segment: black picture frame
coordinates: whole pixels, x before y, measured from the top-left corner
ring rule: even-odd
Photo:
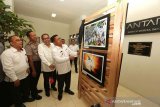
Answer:
[[[84,25],[84,29],[83,46],[84,48],[88,48],[97,49],[106,50],[108,49],[108,45],[109,31],[110,18],[110,14],[106,14],[108,15],[105,15],[92,21],[85,24]]]
[[[106,53],[104,54],[105,53],[101,53],[85,50],[83,50],[82,53],[82,72],[95,81],[99,84],[104,87],[105,78],[106,68],[106,57],[107,57]]]

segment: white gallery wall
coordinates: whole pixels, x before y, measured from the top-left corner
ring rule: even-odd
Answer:
[[[155,102],[160,104],[160,32],[158,33],[139,34],[133,35],[125,35],[123,47],[123,56],[121,72],[120,77],[120,84],[145,97]],[[160,16],[160,0],[130,0],[128,9],[127,22],[130,22],[144,19],[157,16]],[[151,56],[150,57],[127,54],[128,52],[128,46],[129,42],[138,42],[152,42]]]
[[[36,18],[32,17],[19,14],[17,15],[22,18],[28,20],[26,21],[30,21],[34,28],[37,35],[37,36],[41,36],[43,33],[47,33],[51,36],[55,34],[58,34],[60,37],[65,39],[67,44],[68,42],[69,36],[69,32],[70,26],[67,24],[62,23],[53,21],[46,20],[38,18]]]
[[[70,25],[70,35],[79,33],[79,28],[81,24],[81,18],[78,18],[73,21],[72,22]]]

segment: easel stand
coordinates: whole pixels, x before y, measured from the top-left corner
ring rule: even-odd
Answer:
[[[92,50],[92,51],[101,53],[105,53],[107,54],[107,58],[106,63],[107,63],[105,79],[105,86],[103,87],[91,79],[87,76],[82,73],[82,69],[81,67],[79,68],[80,72],[79,73],[79,77],[78,94],[79,98],[83,97],[88,101],[90,105],[92,105],[96,103],[100,103],[101,107],[114,107],[114,103],[111,103],[112,99],[115,99],[116,95],[117,88],[119,79],[120,69],[122,45],[124,36],[124,31],[126,15],[127,5],[127,1],[125,0],[123,0],[119,3],[117,3],[110,6],[108,6],[98,11],[85,19],[86,22],[89,22],[94,19],[100,16],[103,12],[112,10],[114,11],[110,12],[111,16],[110,17],[110,24],[108,48],[108,50],[104,50],[84,49],[83,46],[84,45],[81,45],[82,47],[80,55],[80,67],[82,64],[82,50]]]

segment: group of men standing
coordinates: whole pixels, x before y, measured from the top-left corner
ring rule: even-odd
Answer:
[[[25,46],[25,50],[22,45],[22,40],[17,36],[16,35],[9,37],[9,42],[11,47],[3,52],[0,57],[1,59],[2,65],[1,70],[5,71],[0,73],[4,73],[3,78],[0,82],[0,92],[2,95],[0,99],[3,103],[3,107],[9,107],[9,103],[4,103],[7,102],[12,102],[15,106],[16,107],[24,107],[26,106],[22,103],[25,102],[31,102],[35,100],[39,100],[43,97],[37,94],[43,91],[39,89],[38,91],[37,86],[41,71],[42,71],[44,80],[44,86],[45,94],[48,98],[50,95],[50,91],[51,89],[55,91],[57,91],[56,84],[56,80],[58,80],[58,100],[61,100],[63,95],[63,88],[65,83],[65,92],[71,95],[74,95],[74,92],[70,90],[71,76],[71,70],[70,61],[74,60],[76,64],[78,53],[79,55],[78,49],[72,49],[73,47],[70,49],[67,45],[63,44],[61,38],[57,35],[53,35],[50,40],[50,38],[48,34],[42,34],[41,39],[42,39],[42,43],[40,44],[38,43],[36,34],[32,31],[30,31],[26,34],[29,39],[29,43]],[[76,66],[74,71],[78,72]],[[11,100],[7,99],[11,96]],[[50,42],[52,41],[53,43]]]

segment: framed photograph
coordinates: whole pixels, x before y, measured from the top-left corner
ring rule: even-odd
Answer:
[[[89,51],[85,50],[84,52],[83,50],[82,61],[82,72],[87,75],[101,85],[104,86],[105,75],[106,65],[106,57],[107,55],[105,54],[94,52]]]
[[[108,14],[104,16],[94,20],[90,22],[85,24],[84,27],[84,39],[83,37],[84,44],[84,48],[93,48],[104,49],[104,50],[108,48],[108,43],[109,31],[110,15],[111,14]]]

